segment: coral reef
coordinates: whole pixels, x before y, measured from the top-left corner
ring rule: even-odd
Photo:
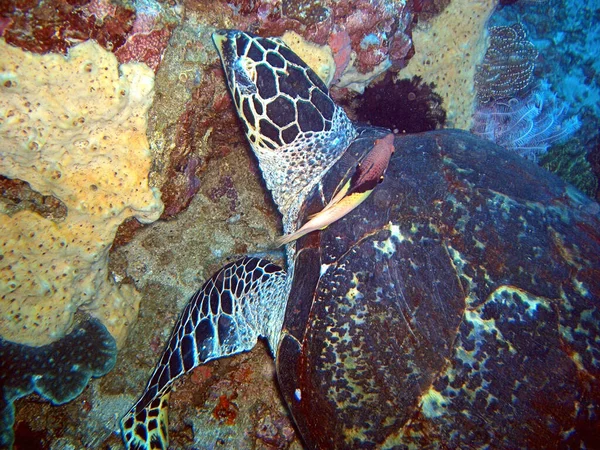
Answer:
[[[107,0],[86,0],[74,2],[63,0],[22,1],[16,0],[8,0],[0,3],[0,16],[4,23],[0,34],[11,44],[35,53],[45,53],[52,52],[65,54],[72,45],[90,39],[96,40],[99,44],[108,49],[118,48],[125,42],[126,36],[131,29],[135,18],[135,9],[126,2],[111,2]]]
[[[212,362],[205,366],[194,370],[189,379],[174,392],[170,399],[170,423],[176,426],[170,436],[174,448],[204,448],[209,442],[219,443],[225,448],[245,449],[250,448],[261,448],[302,449],[286,407],[280,403],[278,394],[274,392],[272,382],[274,375],[273,361],[262,342],[254,351],[229,361]],[[191,408],[196,412],[192,415],[187,413]]]
[[[402,67],[412,55],[411,29],[412,25],[412,3],[394,0],[355,0],[340,2],[331,0],[309,1],[286,0],[276,1],[260,0],[254,1],[236,0],[230,3],[235,15],[235,28],[244,29],[262,35],[281,35],[288,31],[294,31],[313,44],[324,45],[336,40],[335,36],[342,35],[348,38],[352,57],[350,61],[347,45],[342,47],[344,54],[341,58],[336,56],[336,45],[332,46],[336,63],[343,61],[343,67],[349,71],[345,79],[341,75],[340,65],[337,66],[335,80],[343,79],[338,85],[361,92],[372,80],[392,66]]]
[[[166,28],[158,30],[153,30],[146,33],[139,33],[129,36],[125,44],[114,53],[122,63],[127,62],[144,62],[155,71],[157,70],[170,37],[170,31]]]
[[[354,63],[358,72],[365,74],[373,71],[387,60],[392,65],[396,67],[402,66],[406,59],[410,58],[413,44],[410,35],[410,31],[412,19],[411,9],[405,2],[383,1],[368,2],[364,1],[351,1],[347,2],[339,2],[334,10],[335,23],[334,32],[346,31],[350,37],[352,48],[356,55]]]
[[[392,67],[402,67],[413,54],[413,43],[411,38],[412,14],[411,8],[407,4],[403,4],[401,8],[393,2],[357,2],[341,2],[335,11],[336,23],[329,38],[329,42],[334,52],[334,57],[338,66],[336,72],[336,85],[341,88],[347,88],[360,93],[377,77]]]
[[[388,58],[382,61],[369,72],[365,73],[361,72],[355,65],[356,58],[353,52],[348,65],[340,77],[339,81],[337,82],[337,86],[341,88],[347,88],[358,93],[363,93],[365,88],[374,80],[387,71],[392,65]]]
[[[140,230],[129,244],[115,250],[111,257],[111,265],[118,277],[132,279],[144,297],[138,319],[120,355],[122,362],[103,382],[118,383],[120,392],[125,392],[131,404],[120,411],[120,418],[143,391],[150,372],[160,356],[165,341],[170,334],[178,313],[202,282],[235,255],[254,254],[264,250],[261,246],[278,236],[277,212],[261,182],[257,164],[240,141],[226,153],[214,153],[203,164],[198,192],[185,210],[168,220]],[[264,440],[282,442],[282,448],[289,448],[286,443],[294,438],[289,417],[277,391],[273,361],[265,346],[261,345],[252,352],[227,361],[216,361],[210,364],[208,375],[199,370],[180,382],[170,399],[169,423],[171,428],[170,445],[174,448],[203,448],[211,443],[227,448],[270,448]],[[212,412],[226,413],[219,408],[221,395],[226,395],[230,402],[238,406],[237,416],[231,425],[220,421]],[[212,123],[215,128],[210,137],[242,136],[242,131],[232,131],[233,124],[226,120],[221,123],[215,115]],[[263,430],[260,425],[265,421],[275,423],[274,429]],[[211,143],[217,149],[226,142],[217,140]],[[295,448],[300,450],[299,438],[295,438]],[[250,370],[251,376],[243,377]],[[282,421],[288,426],[279,426]]]
[[[165,204],[163,218],[170,218],[187,208],[200,187],[200,177],[212,159],[227,155],[231,150],[243,144],[243,134],[230,132],[239,128],[229,95],[219,81],[221,76],[220,70],[208,70],[202,74],[202,80],[195,90],[175,124],[162,132],[168,132],[170,128],[175,128],[173,149],[169,153],[161,177],[164,181],[161,187],[162,197]],[[169,124],[171,119],[162,123]],[[197,113],[203,111],[202,115]]]
[[[223,1],[216,4],[188,2],[182,23],[174,29],[157,71],[154,102],[149,112],[147,131],[145,122],[137,127],[140,136],[148,135],[153,161],[150,186],[160,186],[163,195],[169,202],[169,220],[127,235],[128,244],[110,251],[110,278],[137,282],[143,297],[140,314],[125,345],[120,347],[118,364],[112,373],[92,382],[77,400],[61,406],[52,406],[33,395],[16,401],[16,428],[21,431],[15,442],[15,448],[26,448],[32,434],[44,436],[40,444],[46,448],[118,448],[122,446],[116,422],[141,391],[180,307],[206,276],[226,262],[225,256],[260,250],[258,245],[277,236],[277,215],[259,179],[257,166],[245,151],[244,138],[230,100],[210,37],[214,27],[235,27],[242,22]],[[252,354],[227,364],[217,363],[224,369],[215,372],[219,379],[231,373],[232,382],[203,386],[208,395],[206,404],[198,404],[198,386],[188,380],[188,388],[196,388],[193,397],[173,398],[172,423],[182,431],[173,434],[173,446],[183,448],[192,436],[197,443],[204,437],[198,425],[210,423],[215,442],[244,443],[256,436],[256,445],[286,446],[294,439],[293,449],[301,447],[282,403],[273,376],[273,361],[263,347]],[[63,198],[16,180],[5,179],[0,186],[11,214],[18,215],[22,208],[35,215],[43,214],[60,225],[68,216],[72,205]],[[220,424],[212,414],[221,395],[234,396],[238,394],[239,411],[234,425]],[[149,155],[144,152],[144,162],[130,164],[127,172],[136,173],[149,166]],[[235,373],[250,368],[262,379],[258,384],[255,377],[242,381]],[[69,101],[66,94],[58,94],[57,112]],[[98,8],[111,7],[111,1],[94,1]],[[122,35],[125,41],[134,31],[132,24]],[[124,154],[111,161],[117,171]],[[94,106],[107,108],[101,99],[95,101]],[[137,100],[153,101],[151,93]],[[116,65],[108,73],[118,77]],[[116,51],[124,44],[116,43],[111,50]],[[75,69],[63,72],[81,76]],[[105,262],[107,248],[99,254]],[[267,393],[269,401],[257,400]],[[130,147],[129,152],[135,154],[138,147]],[[140,299],[132,291],[130,299]],[[91,119],[86,116],[85,130]],[[172,174],[177,181],[169,184]],[[230,10],[231,20],[223,10]],[[136,141],[145,143],[145,137]]]
[[[392,74],[387,72],[383,80],[368,87],[363,94],[355,100],[360,103],[355,112],[355,117],[358,121],[391,129],[398,133],[416,133],[438,129],[444,126],[446,113],[442,108],[442,98],[433,91],[433,86],[421,82],[420,78],[416,77],[411,80],[398,80],[394,82]]]
[[[585,122],[588,120],[596,122],[600,112],[600,63],[598,42],[600,38],[600,23],[598,19],[598,3],[594,0],[573,1],[569,0],[547,0],[547,6],[540,8],[539,4],[522,1],[504,8],[492,17],[491,25],[504,26],[523,18],[527,20],[529,38],[540,52],[540,56],[536,62],[536,72],[542,74],[553,87],[558,96],[566,101],[573,107],[589,110],[587,114],[582,114],[577,109],[584,123],[582,128],[597,135],[598,127],[587,128]]]
[[[121,448],[116,422],[142,391],[180,309],[205,278],[228,261],[226,257],[265,250],[260,246],[277,235],[278,217],[259,179],[257,165],[247,151],[210,39],[210,33],[216,28],[239,28],[270,35],[280,35],[291,29],[313,44],[330,46],[335,61],[334,87],[353,60],[352,72],[357,76],[359,90],[370,81],[361,71],[372,72],[375,62],[394,69],[402,67],[411,57],[412,2],[358,0],[350,2],[319,1],[239,0],[211,2],[181,2],[172,9],[180,22],[171,32],[167,48],[158,52],[148,47],[154,42],[164,46],[169,28],[159,14],[147,28],[138,8],[142,2],[113,2],[109,0],[93,0],[82,6],[95,21],[82,23],[82,36],[88,36],[89,27],[121,27],[106,47],[117,53],[119,61],[142,60],[157,68],[154,104],[149,111],[148,136],[153,161],[149,185],[160,187],[165,207],[164,218],[170,219],[135,231],[137,220],[128,221],[117,233],[129,244],[111,249],[109,271],[115,279],[133,281],[142,295],[141,311],[120,353],[116,368],[105,377],[93,381],[78,400],[59,407],[41,403],[34,396],[17,401],[16,424],[23,434],[43,434],[46,448]],[[279,397],[273,374],[273,361],[263,346],[229,361],[216,361],[180,383],[171,398],[172,448],[201,448],[206,442],[230,448],[302,448]],[[476,52],[466,48],[464,34],[471,38],[478,26],[466,25],[463,31],[444,30],[441,39],[422,40],[416,50],[437,59],[443,37],[458,57],[443,66],[422,65],[425,76],[440,75],[437,85],[459,103],[466,88],[455,94],[449,82],[455,80],[467,53],[476,62]],[[14,180],[0,181],[0,187],[12,215],[27,207],[60,223],[66,209],[61,199]],[[403,98],[415,93],[414,105],[428,117],[421,100],[436,98],[426,93],[435,76],[415,86],[412,76],[400,85]],[[426,22],[449,0],[424,1],[418,20],[423,34],[432,25]],[[486,11],[479,2],[469,2],[475,12],[484,11],[476,24],[484,23]],[[230,410],[238,414],[227,425]],[[126,22],[121,11],[131,12]],[[440,83],[447,70],[451,77]],[[438,46],[426,51],[430,41]],[[414,126],[406,122],[398,130]],[[474,47],[483,56],[484,47]],[[165,1],[162,13],[170,9]],[[472,76],[465,78],[472,88]],[[459,13],[468,18],[470,11]],[[63,41],[69,46],[77,41]]]
[[[574,116],[567,119],[568,105],[558,100],[546,83],[542,83],[542,87],[524,99],[513,98],[507,101],[496,101],[479,106],[474,116],[474,124],[472,132],[508,149],[512,150],[529,159],[536,160],[539,155],[545,153],[553,143],[565,141],[581,126],[578,117]]]
[[[586,156],[585,153],[580,152],[580,142],[577,138],[566,142],[562,145],[556,145],[549,149],[548,152],[540,156],[538,160],[539,165],[554,173],[574,186],[591,198],[598,201],[598,174],[595,175],[593,171],[593,152]]]
[[[329,38],[328,43],[329,46],[334,55],[335,71],[333,78],[332,83],[338,83],[342,75],[350,63],[352,55],[352,50],[350,36],[346,31],[341,31],[332,33]]]
[[[595,191],[590,193],[590,197],[594,199],[598,202],[600,202],[600,180],[600,161],[600,143],[597,141],[595,146],[592,150],[587,156],[586,160],[589,165],[591,169],[591,175],[596,181]]]
[[[164,52],[170,39],[173,27],[180,21],[179,16],[180,12],[178,7],[163,8],[156,0],[136,0],[136,15],[135,20],[124,44],[118,48],[114,48],[114,52],[120,63],[133,62],[143,62],[156,72],[162,60]]]
[[[526,31],[520,22],[507,27],[489,27],[489,45],[482,63],[478,66],[474,79],[479,102],[486,103],[492,101],[504,100],[516,97],[524,97],[531,89],[534,83],[533,72],[538,53],[532,43],[528,40]]]
[[[430,20],[434,17],[439,14],[447,7],[451,0],[413,0],[413,6],[415,17],[417,21],[426,21]]]
[[[13,215],[22,210],[29,210],[34,212],[45,218],[53,220],[62,220],[66,217],[67,209],[63,202],[56,198],[50,195],[43,195],[31,189],[28,183],[18,179],[14,180],[0,175],[0,210],[9,215]]]
[[[35,55],[10,46],[1,39],[0,44],[0,135],[3,141],[3,154],[0,163],[2,198],[0,202],[0,226],[3,232],[0,254],[0,309],[3,319],[0,323],[0,385],[2,389],[0,447],[10,447],[13,438],[14,400],[35,391],[55,404],[67,402],[79,395],[92,377],[102,376],[114,366],[117,344],[123,344],[129,326],[136,319],[140,298],[139,293],[129,285],[117,286],[108,277],[108,253],[119,224],[131,216],[145,222],[157,220],[163,208],[158,192],[147,185],[150,162],[146,133],[147,111],[152,101],[154,74],[145,65],[133,64],[119,66],[115,57],[91,41],[71,48],[66,57],[59,54]],[[84,311],[97,319],[75,319],[76,311]]]
[[[116,360],[116,342],[99,320],[92,319],[83,323],[68,335],[56,342],[40,347],[29,347],[0,339],[0,359],[2,363],[0,373],[0,448],[9,448],[13,445],[14,401],[33,392],[37,393],[55,404],[61,404],[70,401],[79,395],[87,385],[90,378],[103,376],[113,368]]]
[[[419,25],[413,32],[413,38],[416,51],[406,67],[398,73],[398,79],[411,79],[415,76],[420,76],[425,84],[434,83],[443,100],[443,108],[447,113],[447,126],[470,130],[476,102],[474,86],[475,66],[481,62],[485,52],[485,26],[499,0],[453,0],[441,13],[430,21]]]
[[[6,209],[0,215],[0,226],[3,230],[0,274],[2,282],[0,308],[4,320],[0,322],[0,334],[6,340],[34,346],[44,345],[64,336],[71,327],[75,311],[84,309],[104,324],[119,343],[123,342],[129,324],[136,318],[140,296],[129,286],[119,287],[109,280],[107,267],[108,251],[120,222],[131,216],[145,222],[156,220],[163,208],[157,191],[147,187],[150,161],[146,136],[146,112],[152,101],[153,74],[147,67],[139,65],[118,65],[115,57],[91,41],[72,48],[66,58],[56,54],[37,56],[0,42],[0,134],[3,140],[3,156],[0,162],[0,171],[5,177],[26,181],[37,193],[57,199],[66,206],[67,214],[63,219],[46,218],[29,209],[10,214]]]
[[[598,125],[600,118],[600,48],[597,44],[600,40],[600,27],[598,3],[596,0],[547,0],[542,6],[539,2],[522,0],[503,8],[491,17],[490,25],[505,26],[520,20],[526,20],[529,38],[540,52],[540,56],[536,62],[535,76],[546,80],[551,86],[557,97],[570,105],[570,114],[577,114],[582,125],[572,138],[578,142],[577,151],[571,146],[565,155],[562,151],[551,151],[543,158],[545,167],[558,169],[568,167],[567,160],[582,161],[589,158],[596,148],[600,133]],[[589,175],[580,174],[577,179],[596,177],[587,164],[577,164],[579,168],[587,171]],[[579,187],[589,186],[593,190],[591,183],[578,183]],[[561,169],[557,172],[564,175],[565,171]],[[568,180],[574,180],[573,176],[569,176]]]
[[[175,7],[164,8],[155,0],[135,0],[131,2],[113,2],[109,0],[81,0],[74,2],[65,0],[53,1],[24,1],[9,0],[0,4],[0,34],[8,43],[32,52],[41,54],[51,52],[64,54],[74,45],[93,38],[104,48],[115,53],[120,62],[143,62],[156,71],[168,42],[174,24],[178,22],[179,9]]]

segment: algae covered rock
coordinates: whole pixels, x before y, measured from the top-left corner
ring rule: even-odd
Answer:
[[[91,377],[97,377],[107,374],[113,367],[116,360],[116,346],[115,341],[102,324],[96,319],[91,319],[65,337],[53,343],[40,347],[31,347],[6,341],[0,338],[0,358],[2,362],[0,373],[0,385],[2,389],[0,397],[0,449],[10,448],[13,443],[14,400],[34,392],[49,400],[54,404],[63,404],[79,396],[88,383]]]

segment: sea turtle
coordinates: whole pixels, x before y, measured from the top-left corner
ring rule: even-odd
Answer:
[[[600,434],[600,229],[599,206],[550,173],[523,158],[465,132],[447,130],[394,138],[395,151],[384,179],[358,207],[323,230],[315,230],[286,245],[287,271],[264,259],[249,256],[223,267],[194,295],[183,312],[142,397],[122,419],[122,435],[128,448],[167,448],[167,400],[173,381],[201,363],[252,349],[260,336],[267,339],[275,358],[279,385],[307,448],[455,448],[592,447]],[[283,217],[284,233],[294,233],[314,214],[323,213],[371,153],[375,141],[388,137],[390,131],[353,124],[332,100],[324,83],[280,39],[259,37],[240,31],[219,31],[214,36],[234,102],[266,182]]]

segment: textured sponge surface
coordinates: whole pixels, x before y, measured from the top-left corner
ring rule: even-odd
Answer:
[[[27,210],[12,214],[0,205],[0,315],[0,334],[4,339],[37,347],[55,341],[69,332],[75,311],[84,310],[100,320],[120,343],[125,339],[127,327],[137,315],[139,296],[132,288],[116,286],[109,278],[107,266],[109,250],[119,225],[130,216],[147,223],[158,219],[162,209],[159,192],[147,185],[151,161],[146,135],[148,110],[153,98],[154,74],[147,66],[140,64],[119,64],[114,56],[91,41],[73,47],[67,56],[53,54],[35,55],[10,46],[0,39],[0,138],[3,144],[0,173],[8,178],[26,181],[34,191],[56,198],[66,207],[67,213],[65,218],[48,218]]]

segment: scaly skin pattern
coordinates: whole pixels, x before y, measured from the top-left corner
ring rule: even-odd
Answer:
[[[283,216],[284,229],[294,231],[297,225],[298,210],[311,190],[348,147],[355,135],[355,129],[341,108],[334,104],[326,87],[314,72],[279,39],[258,37],[239,31],[216,32],[213,38],[222,59],[229,87],[250,144],[258,159],[263,176]],[[136,449],[166,449],[168,445],[167,399],[175,380],[199,365],[211,360],[250,350],[254,347],[259,337],[266,337],[274,354],[277,348],[294,267],[294,248],[287,246],[288,272],[266,260],[246,258],[226,266],[218,272],[196,293],[182,313],[165,350],[141,398],[122,419],[121,426],[126,447]]]
[[[214,359],[250,350],[254,347],[260,335],[273,340],[272,329],[281,325],[273,324],[273,319],[279,322],[282,308],[280,293],[285,288],[286,274],[279,266],[257,258],[246,257],[224,267],[211,277],[191,299],[181,314],[162,356],[152,375],[144,393],[140,399],[123,418],[121,422],[123,437],[127,448],[138,449],[166,449],[168,445],[168,398],[174,381],[197,366]]]
[[[342,109],[333,102],[324,83],[309,67],[280,40],[275,38],[262,38],[238,31],[225,31],[214,34],[213,38],[221,57],[232,96],[251,146],[259,161],[263,177],[283,217],[285,232],[295,232],[298,210],[311,189],[344,152],[356,135],[354,127]]]

